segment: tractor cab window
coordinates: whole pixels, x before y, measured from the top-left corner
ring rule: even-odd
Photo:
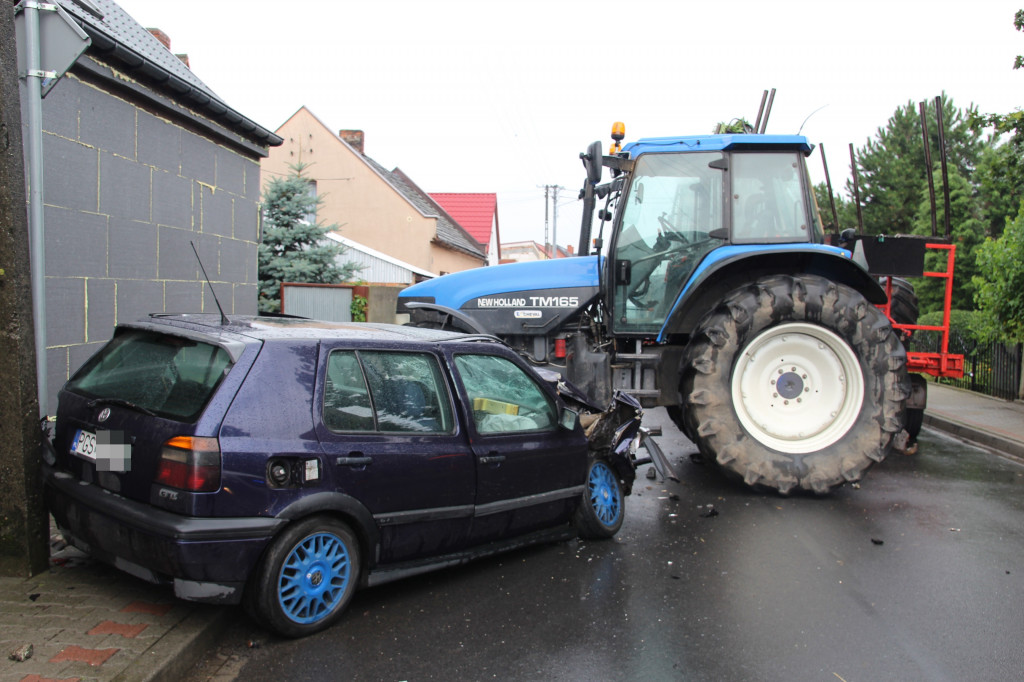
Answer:
[[[614,327],[619,332],[655,332],[659,331],[677,297],[704,254],[723,243],[720,237],[711,237],[710,233],[723,227],[724,174],[722,152],[701,153],[643,154],[637,160],[631,184],[624,200],[620,230],[614,249]]]
[[[803,164],[798,153],[736,153],[730,157],[732,213],[733,223],[731,237],[732,243],[784,243],[813,241],[814,229],[808,216],[801,179]]]

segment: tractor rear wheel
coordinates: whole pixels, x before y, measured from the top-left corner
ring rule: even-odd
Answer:
[[[700,322],[685,353],[680,370],[684,431],[695,441],[704,457],[753,486],[774,489],[784,494],[800,488],[822,494],[845,482],[857,481],[874,462],[884,460],[904,423],[904,405],[909,394],[905,351],[884,315],[855,290],[815,275],[767,277],[732,292]]]
[[[892,320],[898,324],[914,325],[918,323],[919,312],[918,299],[913,285],[905,279],[893,277],[890,313]],[[908,435],[907,444],[909,448],[916,442],[923,424],[924,408],[908,408],[905,429]],[[919,383],[927,394],[927,387],[923,377],[917,374],[917,379],[912,379],[912,382]],[[909,349],[910,335],[906,334],[904,338],[904,346]]]

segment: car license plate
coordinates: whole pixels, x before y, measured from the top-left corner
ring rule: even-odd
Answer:
[[[74,454],[91,461],[95,461],[96,457],[96,434],[80,429],[76,431],[72,440],[71,451]]]

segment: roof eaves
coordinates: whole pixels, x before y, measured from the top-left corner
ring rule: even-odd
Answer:
[[[456,240],[446,239],[439,229],[437,234],[438,241],[448,243],[456,250],[460,250],[486,260],[486,253],[483,246],[443,209],[429,194],[424,191],[400,169],[396,168],[391,172],[408,185],[412,191],[418,195],[421,201],[436,211],[439,221],[439,227],[443,226],[453,230],[468,243],[461,246]]]
[[[173,93],[171,97],[183,104],[195,106],[222,125],[266,146],[279,146],[283,141],[280,137],[234,110],[221,100],[199,78],[187,71],[193,82],[148,58],[121,40],[102,18],[72,0],[57,0],[61,5],[82,28],[92,41],[89,51],[107,58],[111,58],[124,65],[129,72],[143,77],[149,82]],[[91,0],[102,14],[123,14],[125,31],[135,31],[140,37],[144,31],[148,39],[157,40],[144,29],[111,0]],[[181,61],[167,50],[168,59]]]
[[[433,278],[440,275],[428,271],[362,244],[333,232],[328,232],[325,236],[330,239],[339,243],[345,246],[382,260],[420,275]]]

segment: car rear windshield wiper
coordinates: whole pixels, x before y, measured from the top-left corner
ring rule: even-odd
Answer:
[[[123,399],[117,398],[97,398],[89,400],[87,404],[89,408],[93,408],[101,404],[117,405],[138,411],[148,416],[157,416],[154,412],[144,407]]]

